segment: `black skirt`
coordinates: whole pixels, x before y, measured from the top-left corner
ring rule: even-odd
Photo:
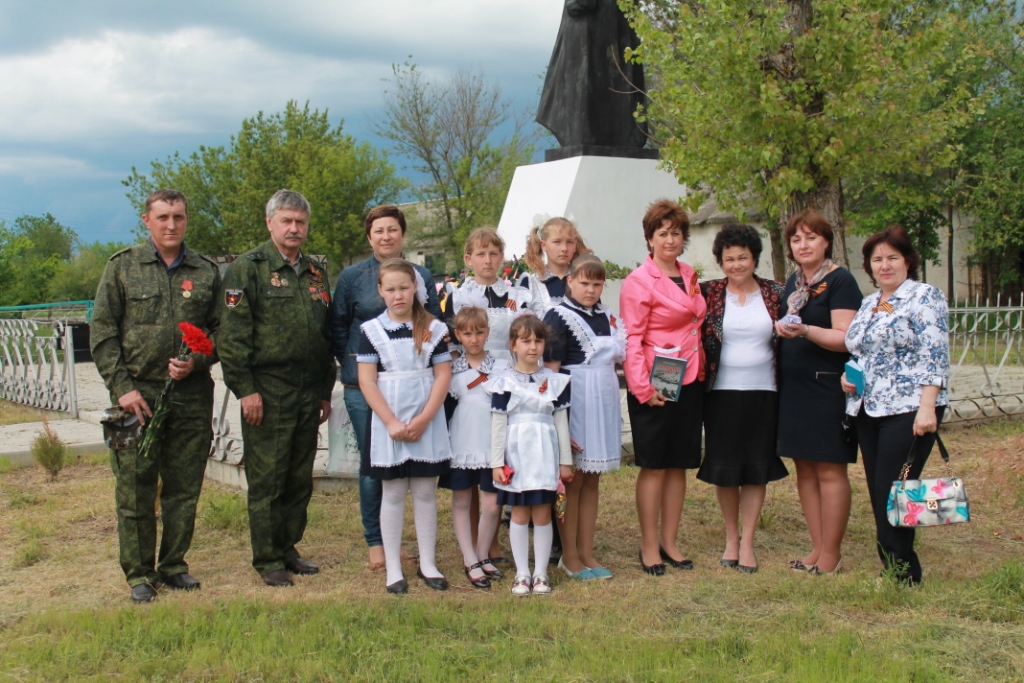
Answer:
[[[557,492],[545,490],[532,490],[520,492],[510,492],[498,489],[497,504],[500,506],[508,505],[514,507],[541,505],[554,503],[557,499]]]
[[[448,474],[450,470],[450,460],[435,463],[412,461],[407,461],[400,464],[388,467],[373,466],[370,462],[371,443],[371,431],[369,424],[373,414],[368,410],[366,438],[367,444],[365,450],[361,452],[360,475],[369,477],[383,481],[388,480],[408,478],[429,478],[440,477]]]
[[[766,484],[788,476],[788,471],[777,454],[777,429],[778,395],[773,391],[714,390],[706,394],[704,408],[705,454],[703,462],[696,476],[701,481],[718,486],[731,487]]]
[[[656,407],[643,404],[631,393],[627,393],[627,408],[630,419],[636,466],[651,469],[666,469],[671,468],[694,469],[700,467],[704,393],[703,382],[696,381],[681,387],[680,396],[677,402],[668,401],[664,406]]]
[[[779,409],[777,451],[781,457],[831,463],[855,463],[857,459],[857,445],[855,439],[849,444],[844,436],[843,421],[845,416],[846,396],[841,387],[840,377],[844,367],[840,366],[823,370],[799,367],[789,369],[782,367],[780,371]]]
[[[458,491],[470,489],[475,486],[479,486],[480,490],[491,493],[495,493],[499,490],[494,485],[492,468],[466,469],[453,467],[447,475],[441,476],[438,482],[438,487]]]

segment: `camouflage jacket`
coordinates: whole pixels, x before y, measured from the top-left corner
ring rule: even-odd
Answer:
[[[168,361],[179,354],[181,343],[180,322],[188,322],[213,335],[218,325],[217,297],[220,281],[217,267],[212,261],[188,248],[182,262],[171,275],[155,252],[152,242],[148,241],[117,252],[109,258],[97,290],[90,328],[92,354],[98,371],[103,378],[115,405],[118,398],[136,389],[142,390],[140,383],[162,383],[168,378]],[[217,358],[195,355],[195,370],[178,384],[185,390],[194,382],[208,386],[210,367]]]
[[[330,297],[327,270],[302,255],[298,265],[298,275],[286,261],[271,240],[237,258],[230,266],[224,278],[219,304],[221,319],[217,342],[225,383],[238,398],[258,392],[257,378],[303,391],[314,391],[324,400],[329,401],[336,378],[336,367],[332,352],[329,322]]]

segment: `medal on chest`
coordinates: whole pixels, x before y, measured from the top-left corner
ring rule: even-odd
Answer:
[[[194,283],[190,280],[185,280],[181,282],[182,297],[186,299],[191,298],[194,287]]]
[[[325,305],[329,305],[330,299],[323,276],[319,270],[311,263],[307,275],[309,281],[309,285],[310,298],[315,301],[322,301]]]
[[[277,287],[289,287],[289,282],[285,276],[285,278],[281,278],[278,272],[274,272],[271,274],[271,278],[270,282],[272,286]]]

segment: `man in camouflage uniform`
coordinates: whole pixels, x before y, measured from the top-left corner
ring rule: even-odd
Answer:
[[[291,574],[317,574],[317,565],[300,557],[295,547],[302,539],[307,521],[307,507],[313,491],[312,474],[320,424],[328,419],[332,389],[336,378],[328,316],[330,302],[327,271],[300,252],[308,234],[310,203],[298,192],[280,190],[267,202],[266,217],[270,240],[236,259],[225,274],[221,299],[221,319],[217,345],[226,384],[241,402],[244,456],[253,565],[268,586],[292,586]]]
[[[174,379],[173,408],[165,423],[163,435],[147,459],[140,458],[136,448],[111,450],[111,464],[115,475],[120,561],[135,602],[148,602],[156,596],[156,586],[162,584],[175,589],[197,589],[201,586],[189,573],[184,557],[192,541],[196,509],[212,438],[213,383],[209,369],[215,358],[197,355],[184,362],[176,360],[181,344],[180,322],[188,322],[211,334],[217,327],[218,266],[204,256],[186,248],[187,203],[183,193],[163,189],[148,196],[142,220],[150,232],[150,239],[111,256],[98,286],[91,324],[91,347],[96,366],[110,393],[112,402],[146,422],[169,375]],[[155,507],[158,478],[163,482],[160,497],[163,530],[157,565],[155,561],[157,530]]]

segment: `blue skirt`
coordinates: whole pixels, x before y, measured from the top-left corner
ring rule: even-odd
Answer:
[[[546,490],[532,490],[521,492],[510,492],[498,489],[497,505],[508,505],[514,507],[533,506],[537,505],[552,504],[557,501],[557,492]]]
[[[479,486],[480,490],[491,493],[495,493],[499,490],[494,486],[492,469],[488,468],[471,469],[451,468],[450,473],[439,478],[438,487],[457,491],[470,489],[475,486]]]

